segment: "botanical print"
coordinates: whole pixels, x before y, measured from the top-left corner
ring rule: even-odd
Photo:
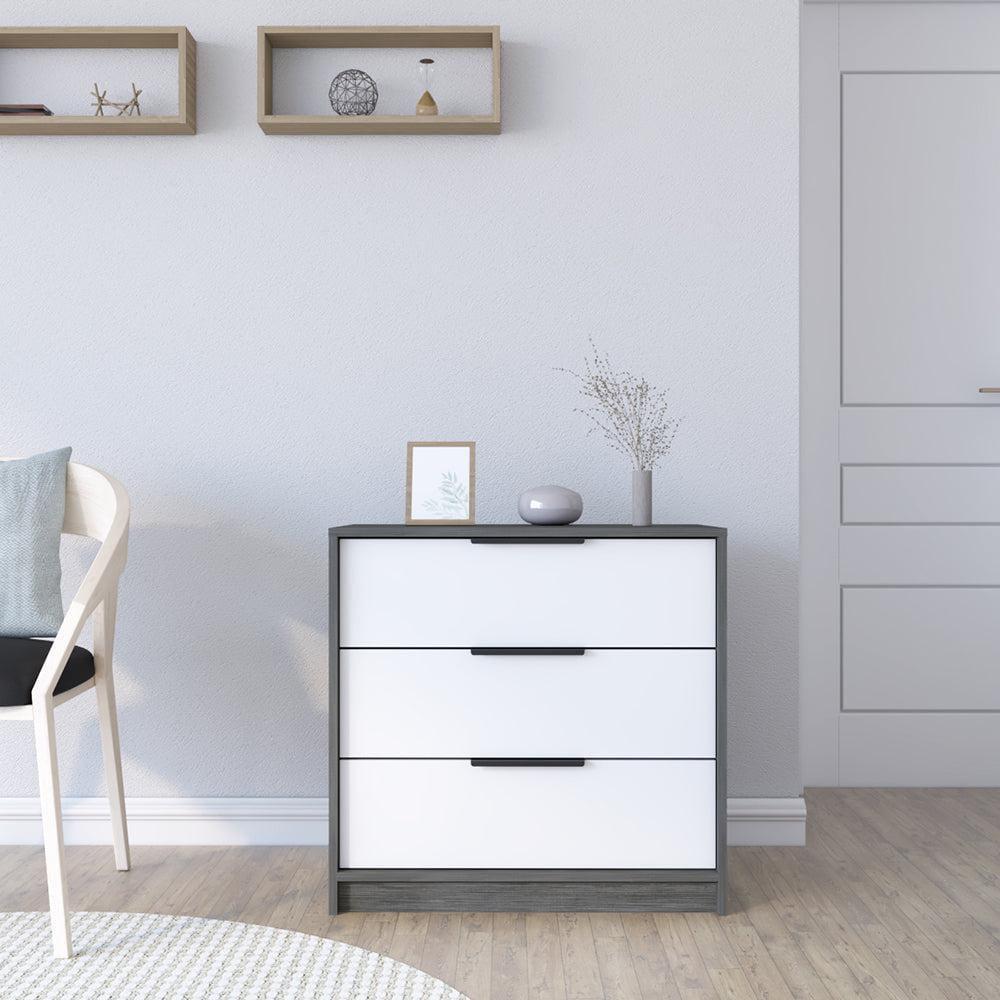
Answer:
[[[408,446],[407,523],[461,522],[470,524],[474,519],[474,461],[474,442],[410,442]]]
[[[468,519],[468,490],[466,484],[460,481],[458,475],[452,471],[443,474],[438,489],[438,497],[423,500],[423,508],[428,514],[450,519]]]

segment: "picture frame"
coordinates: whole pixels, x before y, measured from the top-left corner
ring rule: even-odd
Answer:
[[[416,525],[467,525],[475,523],[475,441],[409,441],[407,445],[407,458],[405,523]]]

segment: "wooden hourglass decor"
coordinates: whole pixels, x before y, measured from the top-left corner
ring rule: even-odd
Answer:
[[[416,115],[429,115],[436,116],[438,112],[438,107],[430,91],[430,85],[434,76],[435,62],[433,58],[423,58],[419,60],[418,69],[423,92],[416,105]]]

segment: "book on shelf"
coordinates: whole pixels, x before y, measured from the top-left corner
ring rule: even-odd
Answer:
[[[43,104],[0,104],[0,115],[11,116],[52,116],[53,112],[48,107]]]

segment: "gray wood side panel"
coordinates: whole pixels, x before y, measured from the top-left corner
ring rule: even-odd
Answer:
[[[329,861],[328,870],[331,874],[329,885],[329,911],[332,916],[338,914],[337,887],[332,875],[339,870],[339,818],[340,812],[339,789],[340,725],[339,690],[340,686],[339,641],[339,537],[331,531],[329,537],[329,629],[328,634],[329,656],[329,812]]]
[[[716,739],[716,778],[717,786],[716,809],[716,863],[718,879],[717,913],[722,914],[726,913],[727,891],[727,701],[726,694],[727,648],[727,535],[723,531],[716,539]]]

